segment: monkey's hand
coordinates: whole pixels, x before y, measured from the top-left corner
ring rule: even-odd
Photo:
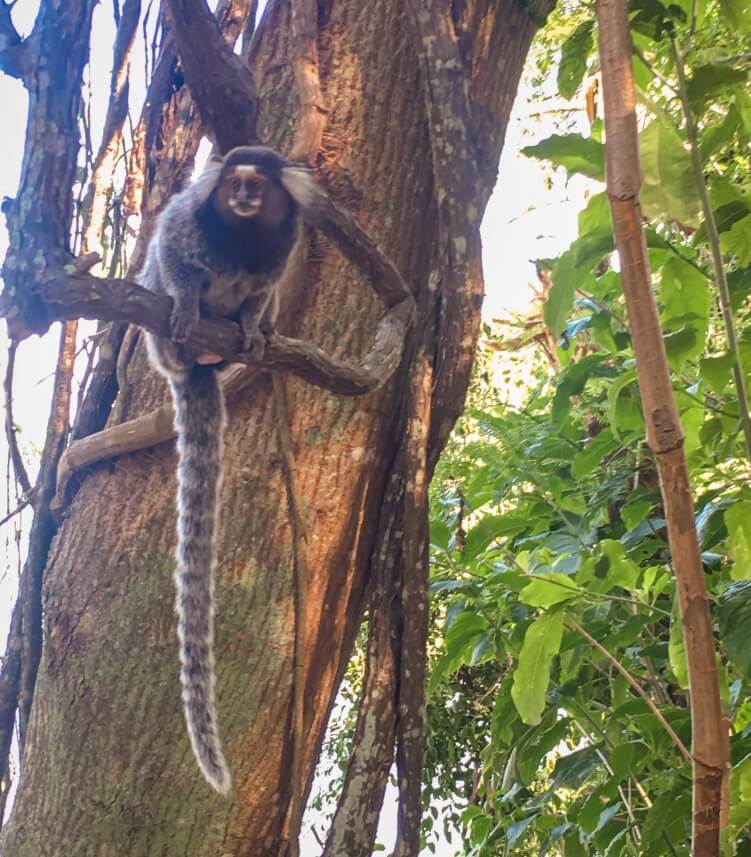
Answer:
[[[195,305],[189,302],[175,302],[170,318],[170,331],[172,340],[180,344],[184,344],[196,330],[200,322],[200,314],[197,302]]]
[[[243,324],[244,351],[247,352],[251,359],[255,361],[260,361],[263,357],[266,345],[266,338],[259,325],[255,324],[247,327]]]

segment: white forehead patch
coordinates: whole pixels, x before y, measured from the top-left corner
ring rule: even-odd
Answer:
[[[244,165],[240,164],[233,167],[233,172],[242,177],[249,177],[257,175],[258,173],[257,167],[254,165]]]

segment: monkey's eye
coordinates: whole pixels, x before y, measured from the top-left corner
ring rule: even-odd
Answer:
[[[237,191],[241,188],[241,180],[238,178],[232,178],[230,181],[230,186],[232,190]]]

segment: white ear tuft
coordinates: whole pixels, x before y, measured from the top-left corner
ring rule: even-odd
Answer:
[[[281,182],[284,187],[300,207],[303,218],[311,222],[315,222],[317,214],[322,214],[325,207],[326,195],[317,184],[311,171],[306,168],[297,166],[286,166],[281,169]]]

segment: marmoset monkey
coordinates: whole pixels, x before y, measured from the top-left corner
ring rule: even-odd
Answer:
[[[234,319],[241,323],[246,350],[260,360],[277,311],[277,285],[297,236],[298,208],[312,210],[320,192],[308,169],[291,164],[270,148],[240,147],[231,150],[221,162],[213,162],[191,186],[172,198],[160,216],[139,281],[149,290],[172,297],[171,341],[147,333],[148,352],[156,368],[168,379],[174,403],[178,456],[178,537],[175,572],[182,692],[188,730],[196,758],[207,781],[220,793],[227,793],[232,783],[218,733],[214,694],[215,688],[213,645],[214,583],[219,495],[221,483],[225,403],[216,372],[223,364],[217,355],[197,354],[184,345],[201,321],[201,315]]]

